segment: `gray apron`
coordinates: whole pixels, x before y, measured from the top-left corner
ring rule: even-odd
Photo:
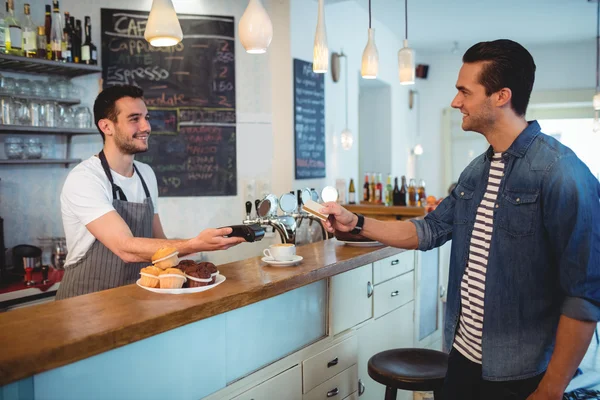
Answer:
[[[126,263],[99,241],[97,239],[83,257],[74,264],[65,268],[65,272],[55,299],[58,300],[134,283],[139,277],[139,270],[149,264],[147,262],[133,263]],[[152,201],[148,188],[142,176],[134,165],[134,171],[139,176],[145,192],[146,198],[143,203],[136,203],[128,202],[126,197],[121,188],[115,184],[103,151],[100,151],[99,157],[106,175],[112,186],[113,198],[112,204],[116,211],[129,227],[134,237],[151,238],[154,213]]]

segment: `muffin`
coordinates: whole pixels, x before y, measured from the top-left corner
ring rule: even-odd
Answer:
[[[185,275],[188,279],[189,288],[206,286],[210,285],[213,281],[211,274],[211,271],[205,263],[201,263],[195,266],[187,268],[185,272]]]
[[[156,252],[152,257],[152,262],[155,266],[164,270],[168,268],[175,267],[179,261],[177,256],[178,252],[176,248],[172,247],[163,247],[156,251]]]
[[[159,273],[160,287],[162,289],[176,289],[181,288],[186,280],[184,273],[180,270],[176,268],[168,268]]]
[[[162,270],[156,267],[151,265],[140,270],[140,276],[141,274],[140,283],[141,285],[146,287],[157,288],[159,287],[159,280],[158,275]]]
[[[190,267],[196,266],[196,262],[192,260],[187,259],[185,260],[180,260],[178,265],[175,267],[177,268],[183,272],[185,272],[186,269]]]
[[[217,268],[213,263],[207,262],[206,265],[210,272],[211,272],[211,276],[212,280],[211,284],[214,284],[216,280],[216,276],[220,273],[219,272]]]

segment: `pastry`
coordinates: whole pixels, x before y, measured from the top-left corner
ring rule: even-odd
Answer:
[[[209,270],[211,273],[212,280],[211,284],[214,284],[216,280],[216,276],[220,273],[219,272],[217,268],[213,263],[207,262],[206,265]]]
[[[160,289],[177,289],[182,287],[186,280],[184,273],[180,270],[176,268],[168,268],[162,271],[161,271],[159,276],[160,284]]]
[[[196,264],[196,262],[192,260],[187,259],[185,260],[180,260],[178,265],[175,267],[181,270],[183,272],[185,272],[186,268],[195,266]]]
[[[188,279],[190,288],[196,287],[207,286],[212,284],[213,280],[210,268],[206,264],[208,263],[201,263],[197,265],[192,267],[188,267],[185,272],[185,275]]]
[[[151,265],[140,270],[140,274],[141,276],[140,281],[140,285],[147,287],[155,288],[159,288],[159,280],[158,275],[162,270],[156,267]]]
[[[152,262],[155,266],[164,270],[171,267],[175,267],[179,262],[178,257],[177,258],[178,253],[177,249],[173,247],[163,247],[156,251],[156,252],[152,257]]]

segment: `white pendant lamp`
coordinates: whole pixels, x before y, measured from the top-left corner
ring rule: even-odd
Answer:
[[[318,73],[326,73],[328,69],[329,57],[329,52],[327,42],[324,14],[324,0],[318,0],[318,18],[313,51],[313,72]]]
[[[405,0],[405,38],[403,43],[403,47],[398,53],[398,58],[399,80],[402,85],[411,85],[415,83],[415,55],[414,50],[408,47],[408,28],[407,5],[407,0]]]
[[[600,131],[600,0],[598,0],[597,11],[597,23],[596,58],[596,93],[593,98],[594,118],[593,127],[593,131],[596,132]]]
[[[171,0],[153,0],[152,7],[147,22],[144,35],[145,39],[153,46],[158,47],[166,47],[175,45],[183,40],[183,35],[181,27]]]
[[[261,54],[265,53],[272,40],[273,32],[272,23],[265,9],[260,0],[250,0],[246,9],[240,20],[238,28],[240,40],[247,53],[254,54]]]
[[[371,28],[371,0],[369,0],[369,18],[368,41],[362,55],[361,74],[364,79],[376,79],[378,72],[379,60],[378,51],[375,42],[375,30]]]

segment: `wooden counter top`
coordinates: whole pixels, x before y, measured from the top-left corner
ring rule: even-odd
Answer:
[[[362,214],[367,217],[382,220],[395,220],[399,219],[403,220],[407,220],[412,218],[424,216],[426,213],[424,207],[408,206],[390,206],[371,204],[357,204],[349,205],[343,205],[349,211]]]
[[[404,250],[382,246],[369,248],[345,246],[335,239],[299,247],[296,253],[304,258],[298,267],[282,268],[269,267],[257,257],[238,262],[218,266],[221,273],[226,276],[226,282],[213,289],[200,293],[181,295],[156,294],[133,285],[126,286],[55,302],[15,310],[0,314],[0,386],[153,336],[166,331],[242,307],[399,253]]]

